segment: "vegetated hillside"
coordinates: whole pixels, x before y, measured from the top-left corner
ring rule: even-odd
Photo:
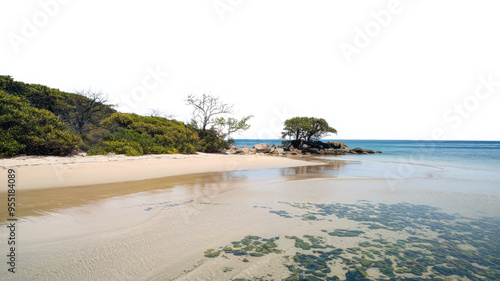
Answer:
[[[147,117],[134,114],[115,113],[101,122],[101,127],[93,130],[89,134],[85,135],[84,140],[90,144],[89,154],[124,153],[128,155],[156,154],[173,153],[182,153],[187,154],[195,152],[198,139],[198,133],[181,122],[160,117]]]
[[[39,109],[44,109],[51,112],[59,118],[68,126],[73,133],[80,134],[87,132],[94,126],[98,126],[101,121],[117,111],[109,105],[104,104],[105,101],[102,94],[95,92],[88,92],[91,98],[78,94],[64,92],[43,85],[33,84],[27,84],[22,82],[14,81],[12,77],[8,76],[0,76],[0,90],[4,90],[8,94],[20,97],[25,99],[29,102],[30,106]]]
[[[0,157],[10,157],[21,154],[34,155],[68,155],[80,151],[84,151],[90,154],[102,154],[113,153],[131,155],[171,153],[192,153],[196,151],[215,152],[221,147],[227,147],[226,143],[216,134],[211,138],[199,139],[197,128],[178,121],[160,117],[142,116],[135,114],[119,113],[110,105],[106,104],[106,98],[99,92],[86,91],[84,95],[65,92],[42,85],[25,83],[16,81],[10,76],[0,76]]]
[[[2,90],[0,90],[0,157],[10,157],[18,154],[39,155],[66,155],[70,154],[77,149],[77,145],[80,139],[77,135],[71,132],[68,126],[63,123],[58,117],[48,110],[32,107],[26,99],[7,94]]]

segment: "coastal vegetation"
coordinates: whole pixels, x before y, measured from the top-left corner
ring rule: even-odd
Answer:
[[[146,154],[154,154],[177,153],[191,154],[195,152],[198,141],[198,135],[196,131],[180,122],[159,117],[150,117],[133,114],[115,113],[102,121],[99,129],[94,129],[91,134],[84,135],[85,145],[88,145],[88,155],[113,153],[134,156]]]
[[[192,120],[192,124],[201,130],[201,136],[204,137],[207,135],[207,131],[214,122],[214,117],[225,114],[231,114],[233,110],[233,105],[222,102],[219,98],[206,93],[199,97],[192,94],[188,96],[186,100],[187,104],[193,106]]]
[[[32,107],[26,98],[11,95],[0,89],[0,157],[10,157],[19,154],[42,155],[67,155],[73,152],[77,147],[80,138],[70,130],[69,126],[63,123],[58,117],[48,110]]]
[[[227,144],[234,144],[234,140],[230,136],[235,133],[246,130],[250,128],[248,122],[254,115],[249,115],[239,119],[232,117],[224,117],[227,115],[233,115],[233,111],[234,105],[228,104],[221,101],[220,98],[211,94],[204,93],[201,96],[189,95],[186,100],[187,104],[193,107],[191,126],[199,130],[201,139],[207,138],[213,147],[210,147],[211,152],[216,152],[222,148],[230,148],[222,142],[220,142],[220,146],[217,146],[218,142],[214,138],[227,139]]]
[[[331,133],[337,134],[337,130],[329,126],[328,122],[324,118],[306,117],[296,117],[289,119],[284,122],[284,128],[282,134],[282,139],[291,138],[296,141],[303,141],[308,143],[314,140],[318,140],[326,136]]]
[[[83,152],[89,155],[122,154],[129,156],[137,156],[145,154],[171,154],[176,153],[191,154],[196,152],[236,154],[261,153],[269,153],[275,155],[345,154],[350,153],[364,154],[376,152],[359,148],[351,149],[341,142],[325,143],[318,140],[332,133],[337,133],[336,129],[331,127],[325,119],[313,117],[295,117],[285,121],[282,137],[292,139],[283,143],[283,147],[278,148],[263,144],[258,144],[252,149],[230,147],[235,144],[232,136],[250,128],[249,122],[254,115],[249,115],[238,118],[234,116],[234,105],[224,102],[217,96],[206,93],[198,96],[190,94],[185,100],[186,104],[192,107],[192,118],[189,124],[175,120],[171,115],[154,110],[147,117],[131,113],[121,113],[114,109],[114,105],[108,104],[107,96],[101,92],[90,89],[71,93],[65,92],[42,85],[25,83],[16,81],[10,76],[0,76],[0,100],[2,104],[0,108],[0,157],[10,157],[18,155],[53,155],[64,156]]]
[[[249,128],[248,120],[253,116],[246,116],[239,120],[235,118],[226,116],[232,113],[232,105],[225,104],[217,97],[205,94],[200,98],[191,95],[188,99],[188,104],[194,105],[193,122],[188,124],[172,119],[170,115],[151,114],[151,116],[142,116],[135,114],[117,112],[112,105],[108,104],[107,97],[103,93],[89,89],[73,93],[65,92],[42,85],[25,83],[16,81],[10,76],[0,76],[0,157],[10,157],[18,155],[54,155],[63,156],[85,151],[90,155],[114,153],[135,156],[146,154],[178,153],[191,154],[197,151],[206,152],[217,152],[222,148],[229,148],[230,135]]]

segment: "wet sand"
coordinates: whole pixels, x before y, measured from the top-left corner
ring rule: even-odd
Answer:
[[[255,278],[282,280],[291,274],[285,266],[297,252],[306,253],[311,252],[299,249],[285,235],[301,236],[306,235],[323,236],[325,243],[338,247],[356,247],[362,239],[382,237],[391,242],[407,238],[408,234],[380,229],[372,230],[358,222],[332,215],[323,220],[303,220],[307,211],[290,205],[296,203],[328,204],[339,203],[355,206],[364,200],[390,204],[405,202],[433,205],[450,214],[458,212],[473,216],[498,216],[500,198],[496,195],[474,193],[472,188],[465,186],[454,191],[449,190],[446,184],[430,176],[431,171],[425,170],[404,181],[368,178],[350,178],[341,172],[356,170],[360,163],[345,161],[333,161],[328,164],[295,167],[203,173],[121,183],[23,191],[20,196],[23,210],[19,234],[18,271],[12,280],[230,280],[234,278]],[[215,258],[206,258],[203,253],[208,249],[220,249],[248,235],[256,235],[267,238],[278,237],[281,254],[272,253],[261,257],[246,257],[250,262],[242,262],[243,258],[225,254]],[[336,229],[363,230],[366,237],[338,237],[326,235],[322,230],[332,231]],[[343,265],[331,263],[332,273],[343,278]],[[292,218],[285,218],[275,213],[282,211],[289,213]],[[381,276],[378,271],[370,270],[370,277]],[[3,267],[1,276],[11,278]],[[0,233],[4,237],[6,232],[3,226]],[[421,237],[433,236],[422,232]],[[5,252],[5,244],[0,249]],[[454,186],[460,183],[447,183]]]

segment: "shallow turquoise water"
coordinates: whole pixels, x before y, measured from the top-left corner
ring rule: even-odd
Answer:
[[[490,169],[500,168],[500,141],[428,141],[406,140],[330,140],[343,142],[351,148],[359,147],[383,152],[382,154],[368,155],[360,155],[366,160],[379,160],[405,162],[425,163],[444,164],[458,166],[472,166]],[[276,139],[264,139],[260,140],[250,139],[235,139],[237,147],[247,145],[251,147],[259,143],[264,143],[280,145],[282,140]]]
[[[339,171],[337,176],[344,177],[403,179],[428,177],[459,182],[462,187],[468,185],[471,190],[477,190],[481,192],[491,192],[495,194],[500,194],[500,141],[427,141],[405,140],[334,140],[343,142],[351,148],[359,147],[383,152],[379,154],[348,155],[334,156],[327,156],[322,158],[334,160],[350,160],[361,165],[348,165]],[[257,143],[280,144],[282,140],[274,139],[261,140],[239,139],[235,141],[237,146],[247,145],[251,147]]]

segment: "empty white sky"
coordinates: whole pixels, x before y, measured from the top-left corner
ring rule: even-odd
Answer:
[[[340,1],[322,0],[310,1],[282,0],[266,1],[234,0],[122,1],[72,0],[9,1],[1,0],[0,5],[0,73],[28,83],[38,83],[68,91],[91,88],[105,92],[120,110],[145,114],[151,109],[159,109],[182,121],[189,121],[191,110],[184,102],[186,95],[210,92],[235,105],[238,117],[253,113],[252,128],[237,138],[278,138],[283,119],[295,116],[314,116],[324,118],[339,131],[338,138],[380,139],[433,139],[433,132],[440,130],[446,136],[434,135],[439,139],[469,139],[500,140],[500,84],[500,51],[500,1]],[[372,33],[368,42],[355,42],[358,31],[368,28]],[[347,60],[341,48],[341,44],[361,47]],[[152,79],[149,73],[157,68],[170,74]],[[489,92],[482,86],[479,77],[494,81]],[[375,14],[391,13],[391,18],[383,17],[382,24],[375,24]],[[233,4],[232,10],[215,10],[214,2],[221,8]],[[146,95],[136,95],[141,87]],[[477,87],[480,98],[473,96]]]

